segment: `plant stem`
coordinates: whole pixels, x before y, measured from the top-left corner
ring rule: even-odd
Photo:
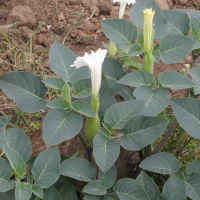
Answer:
[[[179,155],[183,150],[189,143],[192,139],[191,135],[188,140],[183,146],[177,153],[176,156],[180,156]]]

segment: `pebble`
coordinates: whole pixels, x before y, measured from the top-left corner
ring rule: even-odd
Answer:
[[[24,64],[24,70],[27,71],[32,71],[32,69],[31,65],[26,64],[25,66]]]
[[[61,21],[65,20],[65,16],[64,16],[63,12],[60,12],[58,16],[60,21]]]
[[[180,0],[180,4],[184,6],[187,5],[187,0]]]
[[[45,48],[41,45],[34,45],[33,49],[33,53],[36,52],[43,50]]]

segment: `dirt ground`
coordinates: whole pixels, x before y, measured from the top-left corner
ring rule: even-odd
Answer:
[[[49,66],[49,59],[48,57],[49,49],[55,40],[64,44],[78,55],[82,56],[84,52],[95,51],[99,48],[103,48],[102,41],[107,42],[107,38],[101,31],[100,21],[105,18],[118,18],[119,3],[112,4],[113,0],[24,0],[0,0],[0,28],[6,35],[11,42],[10,44],[0,32],[0,75],[12,71],[19,70],[32,71],[36,72],[41,76],[50,77],[53,73]],[[125,150],[121,148],[121,153],[117,161],[118,174],[118,178],[125,177],[133,177],[136,176],[132,172],[135,168],[135,164],[131,163],[131,158],[138,160],[138,154]],[[42,131],[42,118],[33,118],[30,120],[36,120],[40,122],[39,129],[32,132],[30,137],[32,144],[32,155],[35,155],[46,149],[41,135]],[[185,68],[185,64],[191,62],[191,56],[189,55],[184,60],[177,64],[168,65],[161,61],[155,64],[154,74],[157,76],[164,70],[172,70],[179,71]],[[82,146],[78,137],[72,139],[59,144],[60,152],[71,156],[81,150]],[[184,1],[182,0],[162,0],[161,6],[166,6],[170,9],[184,8],[195,9],[197,8],[195,1],[189,0]],[[14,118],[16,117],[11,105],[11,101],[0,89],[0,115],[10,114],[14,114]],[[175,91],[171,91],[173,97],[179,97],[183,96],[184,91]],[[124,18],[128,20],[131,6],[127,6],[125,13]],[[28,43],[30,36],[37,30],[36,34],[32,39],[32,44]],[[16,58],[14,47],[20,56]],[[84,152],[80,156],[85,157]]]

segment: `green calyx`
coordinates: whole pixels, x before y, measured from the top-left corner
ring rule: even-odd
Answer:
[[[67,82],[66,83],[63,87],[62,90],[62,99],[65,100],[70,104],[71,104],[71,88]]]
[[[112,42],[110,42],[109,49],[109,51],[108,52],[110,57],[114,57],[116,55],[117,49],[116,45]]]

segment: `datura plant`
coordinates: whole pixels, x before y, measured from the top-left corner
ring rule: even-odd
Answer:
[[[161,10],[154,0],[138,0],[130,10],[130,20],[120,19],[105,19],[101,21],[102,29],[108,38],[117,48],[117,53],[115,57],[106,56],[107,50],[87,51],[83,57],[79,57],[67,47],[55,41],[51,47],[49,56],[51,69],[56,75],[42,80],[36,73],[21,71],[10,72],[0,76],[0,87],[5,94],[13,100],[22,112],[29,113],[36,113],[42,110],[47,114],[42,122],[42,137],[47,149],[36,155],[32,155],[30,138],[19,127],[17,121],[14,128],[7,128],[12,116],[8,115],[0,116],[0,200],[37,200],[41,199],[68,200],[178,200],[200,200],[200,148],[197,147],[194,151],[195,156],[188,162],[183,161],[181,152],[187,152],[183,156],[191,155],[191,149],[186,151],[187,144],[192,141],[199,141],[200,137],[200,68],[195,64],[200,52],[200,12],[186,9],[174,10]],[[177,63],[191,53],[192,59],[186,73],[163,69],[157,77],[153,72],[154,63],[160,60],[167,64]],[[72,139],[81,141],[83,148],[71,157],[60,152],[59,147],[61,142]],[[60,91],[58,98],[48,102],[44,99],[49,88]],[[172,98],[169,89],[186,91],[180,98]],[[138,155],[137,159],[126,157],[123,148],[133,155]],[[118,174],[129,167],[130,172],[123,176]],[[172,148],[169,138],[173,138],[177,141]],[[184,130],[184,137],[179,136],[178,130]],[[132,1],[119,1],[123,3],[132,3]],[[121,158],[125,158],[124,163],[119,162]],[[174,114],[168,113],[168,107]]]

